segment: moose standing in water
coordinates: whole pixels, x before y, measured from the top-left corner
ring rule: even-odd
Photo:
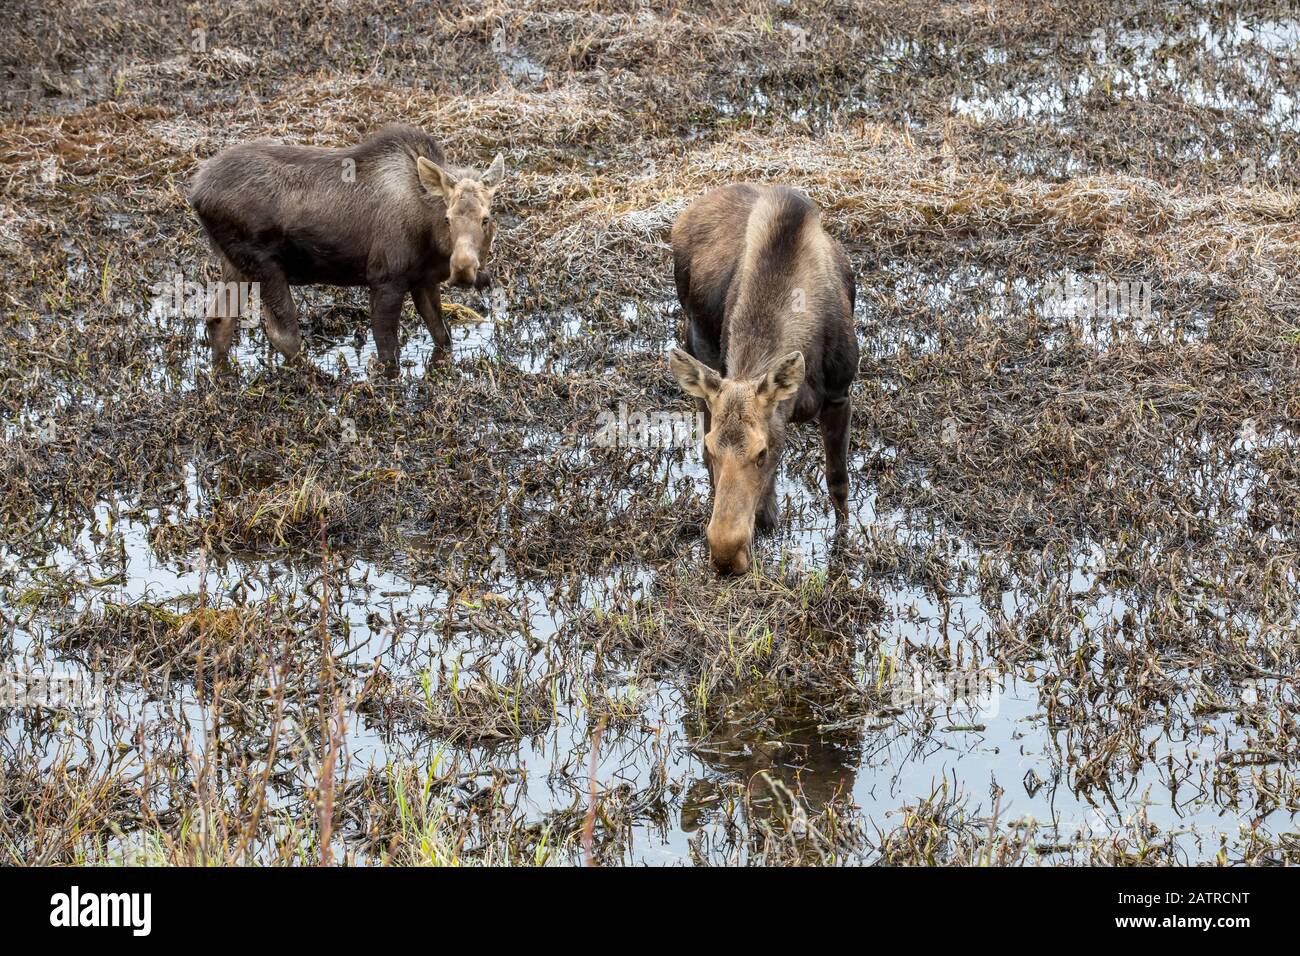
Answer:
[[[439,348],[450,346],[450,333],[441,311],[439,283],[483,288],[489,280],[485,267],[495,233],[490,204],[504,174],[504,160],[499,153],[485,174],[448,166],[439,143],[419,129],[398,125],[385,127],[357,146],[339,149],[286,145],[262,139],[221,150],[200,168],[188,197],[221,260],[223,283],[258,282],[268,339],[285,358],[292,359],[302,347],[298,315],[289,286],[315,283],[369,287],[372,328],[381,367],[388,376],[398,375],[399,323],[404,297],[409,294]],[[238,309],[218,300],[207,319],[215,368],[224,366],[239,323]]]
[[[855,281],[845,252],[822,228],[818,210],[806,196],[790,188],[735,184],[715,190],[692,203],[675,222],[671,234],[677,291],[687,318],[685,349],[674,348],[669,367],[684,390],[699,400],[704,419],[704,454],[714,498],[707,536],[712,561],[720,571],[742,573],[749,568],[754,527],[769,528],[777,522],[775,484],[787,423],[818,419],[824,440],[827,483],[839,527],[847,516],[850,415],[849,388],[858,368],[859,350],[853,320]]]

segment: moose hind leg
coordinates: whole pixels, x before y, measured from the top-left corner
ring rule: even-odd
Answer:
[[[837,525],[845,521],[847,516],[848,487],[849,483],[847,461],[848,457],[851,416],[851,407],[848,396],[827,400],[820,414],[819,421],[823,437],[826,460],[826,483],[835,511]]]

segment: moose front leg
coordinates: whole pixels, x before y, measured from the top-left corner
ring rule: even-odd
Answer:
[[[259,272],[253,273],[253,278],[260,283],[260,299],[266,310],[263,316],[263,322],[266,333],[273,347],[287,360],[292,360],[300,353],[302,341],[297,308],[284,272],[274,264],[262,264]]]
[[[761,497],[759,506],[755,514],[755,524],[757,529],[763,531],[770,531],[776,527],[780,519],[780,514],[776,494],[776,472],[774,471],[771,475]]]
[[[372,286],[370,292],[371,321],[380,367],[385,377],[396,378],[399,373],[399,340],[401,307],[406,291],[398,286]]]
[[[709,477],[711,494],[714,489],[714,473],[712,457],[704,440],[711,428],[711,415],[707,403],[701,399],[697,399],[698,413],[701,430],[700,434],[702,454]]]
[[[438,284],[431,284],[412,288],[412,299],[417,311],[424,321],[437,347],[443,349],[450,347],[452,338],[442,310]]]
[[[846,396],[827,401],[820,414],[819,421],[825,448],[827,486],[835,509],[837,527],[847,519],[848,480],[848,460],[851,411],[850,399]]]

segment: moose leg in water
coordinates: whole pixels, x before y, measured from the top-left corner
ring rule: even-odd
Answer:
[[[228,354],[236,338],[242,313],[241,296],[245,294],[246,280],[226,258],[222,257],[221,266],[221,286],[207,303],[206,323],[212,356],[213,371],[220,372],[229,368]]]
[[[263,323],[266,333],[274,348],[286,359],[291,360],[297,356],[301,348],[301,335],[298,313],[285,273],[273,262],[264,262],[251,269],[245,267],[245,273],[259,283],[261,302],[263,306]]]
[[[755,515],[755,527],[760,530],[769,531],[776,527],[779,520],[779,509],[776,502],[776,473],[774,469],[768,476],[765,489],[762,493],[759,506]]]
[[[713,462],[707,443],[703,441],[703,436],[707,435],[711,428],[711,417],[707,402],[701,399],[696,402],[701,418],[703,433],[701,437],[703,457],[709,476],[711,494],[715,487],[715,479]]]
[[[832,500],[836,516],[837,528],[842,528],[847,517],[848,479],[848,461],[851,414],[851,406],[848,396],[826,400],[819,417],[819,422],[825,450],[827,488]]]
[[[395,378],[398,373],[400,318],[401,308],[405,295],[405,289],[392,286],[375,286],[370,289],[370,304],[372,328],[376,345],[378,361],[384,375]]]
[[[447,349],[451,343],[450,332],[442,311],[439,288],[436,282],[421,286],[417,286],[412,289],[412,298],[416,309],[425,323],[438,349]]]

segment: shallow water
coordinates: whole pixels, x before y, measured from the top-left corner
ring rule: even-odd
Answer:
[[[1102,794],[1072,792],[1061,772],[1070,729],[1049,722],[1040,685],[1046,662],[1030,657],[1009,670],[1004,661],[966,657],[964,665],[987,676],[996,692],[985,701],[909,703],[841,728],[794,724],[757,731],[740,723],[700,724],[679,683],[630,673],[624,690],[639,717],[605,734],[595,772],[601,788],[667,788],[672,814],[634,812],[618,857],[626,862],[683,863],[702,852],[729,858],[737,853],[728,806],[737,790],[750,792],[755,812],[790,795],[812,815],[839,794],[860,808],[863,825],[884,831],[896,824],[898,811],[944,789],[975,818],[996,814],[1001,827],[1037,824],[1037,843],[1047,860],[1069,859],[1088,843],[1150,823],[1171,836],[1180,859],[1204,862],[1237,838],[1241,819],[1214,796],[1213,769],[1199,753],[1209,735],[1217,752],[1247,748],[1245,736],[1228,714],[1194,717],[1195,691],[1173,704],[1167,729],[1145,728],[1150,758]],[[517,579],[505,565],[494,567],[481,585],[509,607],[517,638],[505,641],[470,624],[448,633],[443,624],[465,598],[381,558],[338,554],[332,571],[335,603],[348,631],[345,643],[335,639],[336,659],[361,679],[376,658],[416,696],[421,679],[472,668],[505,681],[516,671],[545,672],[558,634],[585,608],[616,605],[653,586],[655,566],[635,564],[573,587]],[[1073,604],[1081,640],[1143,610],[1144,597],[1105,585],[1106,550],[1084,543],[1063,570],[1031,580],[1009,575],[997,593],[960,589],[941,598],[927,585],[871,577],[847,562],[843,570],[877,591],[886,607],[876,632],[860,639],[853,680],[868,688],[879,681],[879,660],[904,656],[906,647],[988,649],[997,633],[1016,633],[1044,604]],[[181,608],[200,595],[237,595],[241,603],[302,592],[319,567],[230,558],[201,569],[194,558],[160,560],[147,539],[160,514],[122,515],[122,505],[105,502],[72,546],[54,547],[39,566],[7,554],[2,604],[12,610],[53,578],[105,583],[85,587],[75,609],[141,602]],[[580,703],[560,704],[550,727],[539,735],[484,744],[430,739],[354,710],[346,714],[346,780],[387,766],[465,760],[473,772],[507,779],[499,798],[536,822],[585,805],[581,774],[591,742],[589,715]],[[833,524],[817,475],[815,442],[799,441],[792,449],[780,490],[786,525],[760,547],[760,561],[782,563],[804,578],[820,573],[830,559]],[[51,750],[44,759],[101,760],[115,748],[124,727],[149,727],[151,737],[176,724],[207,727],[215,720],[193,685],[181,680],[147,692],[129,685],[110,688],[110,712],[91,719],[70,749]],[[920,553],[938,549],[958,568],[979,564],[980,550],[928,517],[882,508],[870,480],[869,460],[880,448],[855,453],[850,552],[870,536]],[[59,622],[17,613],[11,656],[17,668],[66,669],[55,649]],[[1233,512],[1213,517],[1227,528],[1239,522],[1254,478],[1245,464],[1210,471]],[[312,362],[324,370],[360,369],[373,346],[308,339]],[[455,329],[456,357],[493,352],[491,321]],[[662,462],[664,478],[689,482],[705,497],[708,482],[697,459]],[[1238,455],[1278,445],[1294,448],[1294,435],[1246,435]],[[248,335],[239,355],[247,373],[267,358],[264,344]],[[1294,687],[1261,680],[1255,692],[1291,707]],[[9,720],[4,739],[15,750],[36,745],[20,722]],[[429,350],[413,333],[406,374],[420,375]],[[192,468],[185,480],[191,514],[206,507]],[[1281,810],[1255,818],[1257,827],[1288,829],[1293,819]],[[884,355],[897,344],[888,333],[867,333],[867,341]],[[681,560],[711,575],[698,542]],[[969,277],[958,272],[938,291],[941,298]],[[288,786],[278,798],[288,807],[298,798]]]
[[[999,676],[991,707],[914,707],[833,733],[830,743],[812,727],[794,728],[778,740],[748,737],[743,727],[694,725],[677,689],[669,685],[639,686],[641,728],[606,736],[595,776],[605,786],[647,787],[651,772],[666,773],[670,787],[681,794],[675,819],[637,821],[624,857],[629,862],[686,862],[691,839],[723,838],[724,821],[709,812],[724,787],[759,787],[759,779],[773,778],[795,787],[813,812],[838,791],[850,794],[868,824],[888,830],[891,815],[946,785],[968,798],[973,816],[998,808],[1002,822],[1038,820],[1042,846],[1067,845],[1132,828],[1135,814],[1174,834],[1184,860],[1207,860],[1236,835],[1240,819],[1207,796],[1198,749],[1205,733],[1224,734],[1236,744],[1242,734],[1225,718],[1189,722],[1178,732],[1149,734],[1154,757],[1123,783],[1110,807],[1070,792],[1060,778],[1060,740],[1049,727],[1039,700],[1034,663],[1022,670]],[[479,750],[388,731],[360,713],[347,715],[348,777],[393,763],[431,761],[438,754],[462,748],[476,768],[521,771],[519,805],[534,820],[573,805],[579,794],[548,789],[545,780],[562,779],[589,745],[586,718],[577,707],[560,711],[557,725],[540,737]],[[436,621],[446,610],[449,594],[356,559],[338,570],[340,582],[367,578],[365,586],[338,585],[351,627],[350,658],[364,662],[387,648],[400,654],[399,675],[437,671],[436,662],[477,655],[473,631],[449,643],[436,628],[409,622]],[[1033,611],[1041,590],[1009,587],[992,610],[976,595],[956,595],[942,607],[921,587],[882,588],[888,614],[877,638],[883,651],[895,650],[904,642],[929,646],[987,637],[995,628],[993,613],[1012,623]],[[85,579],[117,574],[124,583],[98,590],[96,601],[124,602],[145,599],[160,603],[194,596],[203,576],[193,569],[154,561],[140,525],[119,526],[120,544],[99,559],[86,538],[84,560],[63,552],[51,555],[51,565]],[[212,721],[190,687],[175,685],[160,702],[146,703],[128,687],[113,692],[113,711],[127,725],[170,725],[182,711],[192,727]],[[492,589],[520,609],[532,638],[546,643],[563,624],[565,615],[549,610],[546,590],[503,580]],[[1124,598],[1094,589],[1093,555],[1081,554],[1065,587],[1086,607],[1086,626],[1095,627],[1126,612]],[[256,600],[265,568],[233,562],[203,580],[210,594],[240,582]],[[104,720],[80,741],[92,761],[116,746],[117,736]],[[798,523],[790,534],[815,563],[824,528]],[[874,514],[867,499],[857,512],[863,522],[909,534],[899,516]],[[30,636],[19,632],[14,659],[25,662],[42,635],[38,626]],[[12,722],[5,737],[15,749],[31,743]],[[602,587],[625,587],[623,581],[590,584],[587,600],[598,601]],[[1291,821],[1281,812],[1255,820],[1258,827]],[[372,617],[403,622],[391,632],[367,623]],[[10,584],[8,595],[30,583],[22,574]],[[1292,706],[1293,690],[1275,687],[1262,692],[1283,694]],[[874,679],[864,661],[863,681]]]

